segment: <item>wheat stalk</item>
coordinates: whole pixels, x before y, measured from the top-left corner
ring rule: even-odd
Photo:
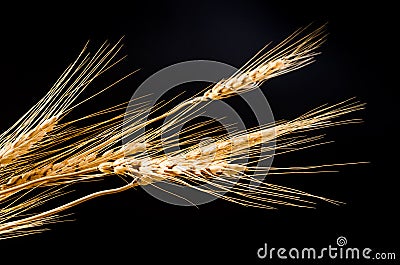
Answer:
[[[31,150],[46,141],[46,136],[54,130],[56,124],[59,124],[65,115],[82,102],[72,106],[72,105],[87,86],[96,78],[121,61],[121,59],[116,60],[115,57],[122,47],[119,40],[115,45],[111,46],[106,41],[92,57],[86,52],[87,44],[82,50],[75,61],[67,68],[46,95],[12,126],[6,131],[0,135],[0,166],[3,172],[0,179],[0,183],[15,183],[16,179],[5,173],[15,171],[19,172],[23,169],[25,165],[21,165],[19,160],[24,160],[25,164],[29,164],[34,156],[28,157],[33,152],[38,153],[43,150]],[[52,146],[57,137],[55,137],[46,144]]]
[[[358,122],[360,121],[357,119],[335,122],[332,120],[350,112],[356,111],[364,108],[364,104],[345,101],[333,106],[321,108],[301,116],[295,120],[282,123],[276,126],[263,129],[258,128],[251,132],[239,132],[237,136],[194,148],[184,149],[171,155],[164,155],[158,158],[148,158],[124,157],[111,162],[107,162],[103,163],[99,166],[99,170],[104,173],[114,173],[120,175],[128,175],[137,179],[138,185],[148,185],[160,181],[169,181],[178,182],[184,185],[189,185],[177,177],[182,176],[189,180],[197,182],[207,180],[207,178],[218,178],[222,181],[222,177],[231,178],[235,176],[239,179],[243,179],[242,172],[247,170],[247,165],[234,163],[248,153],[249,148],[262,144],[269,143],[282,138],[286,136],[306,130],[315,130],[329,126]],[[317,137],[290,143],[291,147],[302,144],[321,139]],[[274,147],[275,151],[284,147],[288,148],[289,144],[282,144]],[[269,195],[264,193],[263,201]],[[250,179],[252,176],[245,176]],[[222,185],[217,188],[224,188]]]
[[[16,122],[7,130],[0,135],[0,167],[8,166],[11,168],[10,164],[27,153],[49,133],[53,130],[55,125],[74,107],[72,105],[87,86],[96,78],[105,72],[111,67],[120,62],[120,59],[113,62],[114,58],[121,48],[120,41],[112,46],[105,42],[93,56],[86,54],[87,44],[82,50],[75,61],[67,68],[46,95]]]
[[[276,47],[265,54],[261,54],[262,50],[237,72],[227,79],[219,82],[201,96],[185,101],[180,104],[171,110],[148,121],[144,124],[137,124],[128,130],[125,130],[125,134],[133,132],[147,125],[164,118],[188,106],[193,106],[202,102],[210,100],[218,100],[224,98],[253,89],[260,85],[267,80],[278,75],[297,69],[310,63],[316,54],[314,51],[324,41],[325,37],[324,33],[325,27],[323,26],[301,38],[298,38],[305,29],[301,29],[295,32]],[[21,175],[10,178],[7,183],[1,186],[0,189],[5,189],[20,184],[25,184],[25,182],[52,175],[58,175],[67,174],[73,171],[79,172],[75,175],[79,175],[82,170],[88,169],[97,162],[103,162],[101,158],[97,158],[98,152],[93,149],[78,156],[72,157],[55,164],[51,163],[41,168],[36,168]],[[101,146],[109,146],[124,136],[118,135],[113,137]]]
[[[273,209],[275,204],[302,207],[314,207],[313,198],[336,204],[340,202],[311,194],[294,189],[262,182],[244,172],[249,169],[246,165],[234,163],[237,157],[242,155],[242,150],[258,145],[276,140],[293,133],[306,130],[314,130],[330,126],[360,121],[354,120],[336,122],[332,120],[348,113],[362,109],[365,105],[354,102],[345,101],[333,106],[316,109],[292,121],[285,122],[273,127],[262,129],[257,129],[253,132],[241,132],[236,136],[230,139],[220,141],[215,144],[202,147],[198,146],[188,150],[182,150],[178,153],[171,156],[162,156],[154,158],[126,157],[123,153],[127,151],[131,154],[139,153],[150,147],[134,142],[130,143],[114,152],[107,152],[107,160],[115,160],[100,163],[101,159],[95,162],[98,166],[89,166],[87,173],[99,171],[105,175],[113,174],[128,176],[132,179],[128,184],[118,188],[93,193],[42,213],[0,225],[0,234],[7,234],[29,228],[29,223],[40,224],[49,218],[79,204],[100,196],[117,193],[141,185],[151,185],[160,181],[168,181],[189,187],[194,188],[229,201],[244,205],[269,209]],[[319,137],[285,143],[275,146],[276,150],[294,147],[320,139]],[[258,185],[255,189],[236,183],[239,179],[252,181]],[[288,168],[296,171],[297,173],[309,170],[333,165],[305,167]],[[213,188],[204,189],[187,182],[204,183],[211,184]],[[220,192],[229,192],[237,196],[220,195]],[[65,179],[69,177],[68,173],[57,175]],[[50,179],[48,175],[39,183],[43,183]],[[230,187],[233,182],[236,186]],[[77,175],[81,175],[85,172],[81,172]],[[236,158],[230,159],[231,155]]]
[[[129,126],[122,131],[122,121],[127,115],[118,115],[105,121],[82,128],[72,128],[79,120],[61,124],[61,119],[79,104],[72,105],[81,92],[97,77],[120,61],[112,62],[122,45],[118,43],[112,46],[106,43],[91,57],[82,51],[77,60],[68,68],[48,94],[23,117],[0,137],[0,169],[3,169],[0,190],[0,205],[17,199],[33,190],[43,189],[51,194],[52,187],[63,187],[77,182],[113,176],[123,177],[129,183],[119,188],[96,192],[44,212],[21,218],[21,213],[32,209],[46,200],[42,197],[12,206],[5,206],[0,212],[0,238],[10,235],[22,235],[31,228],[53,220],[56,215],[81,203],[100,196],[124,191],[138,185],[153,185],[162,180],[189,187],[238,204],[269,209],[279,204],[303,207],[314,207],[313,199],[324,200],[335,204],[339,202],[293,189],[263,182],[246,172],[250,170],[263,172],[261,168],[252,168],[250,164],[241,162],[242,158],[254,155],[252,147],[259,146],[263,154],[271,150],[283,150],[281,154],[320,144],[321,137],[291,138],[287,136],[301,132],[360,121],[356,119],[335,121],[338,117],[361,109],[365,106],[356,102],[343,102],[333,106],[323,106],[292,120],[237,133],[233,138],[223,138],[207,145],[196,145],[165,155],[159,155],[160,150],[176,145],[173,141],[161,142],[156,139],[162,132],[171,128],[181,121],[183,116],[190,113],[196,105],[222,99],[257,88],[267,80],[311,64],[317,54],[316,50],[325,40],[325,25],[308,34],[303,34],[306,29],[298,30],[274,48],[264,53],[264,48],[233,75],[211,86],[201,95],[182,102],[172,109],[148,121],[143,115],[142,104],[127,113]],[[120,140],[157,121],[178,112],[178,116],[159,128],[138,136],[120,148],[116,146]],[[284,168],[268,168],[278,174],[291,173],[312,173],[319,172],[329,165],[321,166]],[[123,109],[121,105],[88,116],[83,120]],[[69,148],[54,149],[53,145],[61,144],[73,140]],[[279,144],[272,147],[263,145],[279,139]],[[193,133],[187,140],[187,144],[193,143],[196,137]],[[246,180],[256,184],[245,186],[238,180]],[[195,184],[208,183],[207,189]],[[192,129],[201,129],[204,123]],[[14,214],[1,216],[10,212]]]
[[[16,138],[14,142],[6,144],[0,151],[0,166],[5,166],[9,164],[19,157],[29,152],[33,146],[41,141],[47,133],[51,132],[54,128],[58,121],[58,117],[54,116],[48,119],[47,119],[42,123],[38,125],[27,133],[21,135]]]
[[[226,98],[232,95],[245,92],[257,88],[266,81],[272,78],[301,68],[313,62],[315,56],[320,53],[314,52],[326,40],[325,25],[304,36],[300,37],[307,28],[300,29],[296,31],[277,46],[262,55],[262,50],[235,73],[226,80],[222,80],[215,85],[203,95],[202,99],[205,100],[207,99],[212,100]]]

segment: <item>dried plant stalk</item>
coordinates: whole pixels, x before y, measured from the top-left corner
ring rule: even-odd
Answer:
[[[269,79],[298,69],[314,62],[314,58],[318,53],[314,51],[326,40],[325,25],[302,37],[300,37],[306,28],[300,29],[295,32],[274,48],[263,54],[262,50],[242,67],[241,69],[226,80],[222,80],[215,85],[202,96],[203,100],[212,100],[226,98],[232,95],[249,91],[258,87]]]
[[[0,166],[4,166],[9,164],[17,158],[29,152],[33,146],[41,141],[47,133],[51,132],[57,123],[58,117],[54,116],[48,119],[47,119],[42,123],[38,125],[27,133],[20,135],[15,141],[11,143],[7,143],[0,151]]]
[[[223,138],[207,145],[194,144],[194,134],[186,142],[193,145],[178,151],[160,155],[160,151],[178,144],[173,142],[160,142],[157,137],[180,121],[179,116],[160,127],[137,137],[121,147],[115,146],[120,140],[173,113],[190,114],[194,106],[213,100],[219,100],[255,89],[269,79],[303,67],[313,62],[317,54],[316,50],[325,40],[325,25],[308,34],[303,34],[306,29],[300,29],[274,48],[264,53],[264,48],[236,73],[212,86],[201,95],[182,102],[172,109],[148,121],[140,104],[135,109],[102,122],[82,128],[71,128],[77,121],[62,123],[62,118],[80,103],[71,106],[81,92],[97,77],[120,61],[114,58],[122,46],[118,43],[112,46],[106,43],[91,57],[82,52],[77,59],[64,73],[49,93],[22,118],[0,137],[0,168],[2,172],[0,184],[0,204],[5,205],[0,211],[0,237],[18,236],[30,231],[54,219],[60,213],[81,203],[97,197],[123,191],[139,185],[153,185],[161,181],[183,185],[241,205],[272,209],[276,204],[303,207],[313,207],[315,198],[337,204],[339,202],[290,188],[262,182],[248,172],[260,170],[241,160],[253,154],[252,148],[258,146],[263,154],[272,149],[283,153],[317,145],[321,137],[289,138],[300,132],[360,121],[356,119],[336,121],[341,116],[361,109],[365,106],[356,102],[343,102],[333,106],[323,106],[303,115],[296,119],[237,133],[233,138]],[[119,188],[96,192],[44,212],[24,217],[22,215],[44,202],[56,187],[57,192],[68,185],[88,180],[119,176],[129,183]],[[297,172],[319,172],[322,166],[287,168],[288,173]],[[37,189],[43,189],[44,195],[19,203],[22,197]],[[111,113],[125,108],[118,106],[88,116],[84,119]],[[53,145],[61,144],[67,141],[74,142],[67,148],[52,149]],[[131,123],[122,130],[122,120],[128,116]],[[244,185],[238,180],[244,180],[256,184]],[[265,145],[276,140],[278,144],[272,147]],[[283,169],[270,167],[270,171]],[[199,130],[204,124],[194,128]],[[208,187],[197,185],[206,183]]]
[[[99,76],[122,59],[113,61],[116,55],[121,48],[120,41],[112,46],[105,42],[92,57],[85,53],[87,47],[86,45],[75,61],[65,70],[57,81],[47,94],[13,125],[7,130],[0,135],[0,167],[7,166],[10,171],[14,171],[13,164],[19,157],[23,157],[31,151],[32,147],[42,141],[45,136],[53,130],[55,125],[74,107],[72,105],[83,91],[95,78]],[[9,181],[5,177],[6,173],[0,176],[0,183]],[[3,172],[8,170],[3,168]],[[20,165],[15,166],[20,167]]]
[[[127,175],[137,179],[138,185],[148,185],[160,181],[168,181],[177,182],[186,186],[195,187],[185,181],[203,182],[212,183],[207,179],[215,179],[217,178],[230,184],[233,178],[241,179],[246,178],[258,182],[249,175],[243,175],[247,168],[247,164],[235,163],[242,158],[248,156],[249,148],[284,138],[285,136],[306,130],[315,130],[330,126],[349,123],[359,122],[358,118],[345,121],[335,122],[334,119],[351,112],[359,110],[364,108],[364,104],[346,101],[336,105],[315,110],[292,121],[285,122],[273,127],[262,129],[258,128],[251,132],[239,132],[238,135],[226,140],[221,140],[211,144],[194,148],[184,149],[171,155],[164,155],[157,158],[124,157],[111,162],[102,163],[98,169],[104,173],[113,173],[121,175]],[[303,144],[308,144],[312,141],[321,139],[317,137],[290,143],[283,144],[273,147],[276,151],[281,148],[290,146],[294,147]],[[217,189],[229,191],[224,184],[219,184]],[[268,193],[262,193],[263,197],[256,198],[262,200],[267,200]],[[279,191],[275,191],[276,195],[286,190],[280,186]],[[301,199],[302,202],[308,202],[307,200]],[[285,202],[279,201],[279,203],[288,204]],[[308,197],[316,197],[307,194]],[[248,196],[242,192],[241,195]],[[232,187],[228,189],[232,192]],[[223,198],[227,199],[229,197],[225,196]],[[260,203],[259,207],[263,207]]]
[[[94,165],[104,162],[104,156],[98,157],[99,150],[107,146],[113,145],[117,141],[126,135],[144,127],[154,122],[162,119],[188,106],[192,106],[208,100],[218,100],[224,98],[256,88],[268,79],[290,71],[298,69],[310,63],[316,54],[315,51],[325,39],[324,25],[306,36],[299,38],[304,29],[295,32],[276,47],[265,54],[261,54],[262,50],[243,67],[236,73],[226,80],[222,80],[215,85],[201,96],[185,101],[166,113],[143,123],[138,123],[123,132],[125,135],[117,135],[109,138],[106,142],[96,146],[96,150],[91,149],[79,155],[68,158],[63,161],[56,163],[50,163],[42,167],[34,169],[21,175],[12,177],[8,182],[0,187],[4,190],[19,184],[24,184],[28,181],[50,176],[68,174],[74,171],[78,175],[83,172],[92,171]],[[108,155],[116,155],[111,153]]]

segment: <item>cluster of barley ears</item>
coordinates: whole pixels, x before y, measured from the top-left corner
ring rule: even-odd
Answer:
[[[65,210],[96,197],[121,192],[136,186],[151,185],[160,182],[168,182],[189,187],[225,200],[243,205],[271,209],[278,205],[313,207],[319,199],[336,204],[340,202],[311,194],[298,190],[269,183],[256,177],[266,170],[252,166],[255,161],[243,162],[243,158],[251,156],[261,159],[321,144],[322,136],[308,137],[301,133],[342,124],[357,123],[359,119],[339,119],[344,115],[364,108],[363,104],[350,100],[331,106],[321,106],[290,121],[282,121],[239,132],[229,137],[218,137],[212,142],[200,145],[197,137],[206,124],[199,124],[187,129],[188,135],[184,140],[187,147],[171,152],[162,152],[180,143],[170,139],[158,139],[161,133],[176,126],[182,116],[191,114],[194,106],[226,98],[258,88],[267,80],[300,68],[312,63],[326,37],[325,25],[307,33],[307,28],[299,29],[274,48],[267,51],[263,49],[233,75],[212,85],[200,94],[182,102],[159,116],[149,119],[144,114],[149,107],[139,99],[132,103],[115,106],[75,120],[66,120],[66,116],[78,106],[92,97],[77,103],[78,96],[98,77],[120,62],[125,57],[117,58],[122,46],[120,41],[113,45],[106,42],[93,55],[87,52],[87,44],[78,57],[65,71],[46,95],[0,137],[0,238],[8,238],[40,232],[46,229],[45,224],[58,221]],[[98,191],[70,201],[54,208],[43,209],[47,202],[69,194],[68,188],[78,183],[116,177],[122,179],[124,183],[120,187]],[[329,171],[329,167],[341,164],[284,168],[270,167],[267,174],[310,173]],[[177,117],[158,128],[139,135],[134,134],[149,125],[175,113],[181,113]],[[127,77],[130,73],[92,96],[93,97]],[[128,137],[129,141],[121,145],[121,140]],[[103,121],[90,122],[95,117]],[[82,120],[86,123],[83,127],[79,125]]]

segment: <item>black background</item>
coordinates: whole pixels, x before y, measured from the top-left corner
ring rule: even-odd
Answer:
[[[137,86],[153,73],[174,63],[197,59],[215,60],[239,67],[269,41],[277,43],[296,29],[313,22],[317,25],[328,22],[328,40],[321,49],[322,53],[314,64],[298,71],[276,78],[263,85],[263,90],[277,119],[289,119],[324,103],[334,103],[355,96],[361,101],[367,103],[367,109],[355,115],[365,120],[363,124],[345,126],[325,130],[328,139],[335,143],[275,159],[276,166],[369,161],[369,165],[342,167],[339,173],[271,177],[271,180],[320,195],[346,202],[345,206],[338,207],[322,204],[313,210],[284,208],[275,211],[247,208],[221,201],[217,201],[198,207],[178,207],[161,202],[139,189],[94,200],[72,210],[75,221],[50,226],[51,230],[42,234],[0,242],[0,256],[17,260],[52,262],[56,260],[81,261],[101,261],[112,259],[116,264],[147,263],[156,261],[173,262],[234,262],[242,259],[248,264],[274,262],[256,259],[256,251],[266,242],[273,247],[324,247],[335,243],[337,236],[346,236],[349,246],[373,248],[377,251],[397,252],[399,257],[397,204],[396,133],[398,119],[394,93],[396,84],[389,81],[395,68],[395,36],[393,8],[380,2],[375,5],[348,5],[338,2],[315,4],[299,2],[277,4],[270,1],[213,2],[209,1],[156,3],[141,1],[129,5],[113,2],[85,7],[66,3],[58,6],[23,6],[3,8],[0,21],[2,30],[0,70],[2,99],[0,121],[2,131],[6,129],[46,92],[62,71],[78,53],[85,42],[90,39],[94,48],[106,39],[114,41],[125,35],[123,53],[128,54],[128,59],[104,80],[104,84],[133,70],[140,68],[139,72],[105,94],[81,107],[77,114],[81,115],[128,100]]]

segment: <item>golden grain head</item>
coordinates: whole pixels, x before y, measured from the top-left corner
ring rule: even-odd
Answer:
[[[93,80],[120,62],[116,57],[122,46],[119,41],[114,45],[105,42],[92,57],[86,51],[86,46],[75,61],[69,66],[46,95],[8,130],[0,135],[0,239],[41,231],[42,226],[57,219],[59,214],[79,204],[100,196],[121,192],[139,185],[154,185],[161,181],[173,183],[195,189],[219,198],[242,205],[270,209],[280,205],[303,207],[315,207],[316,199],[336,204],[340,202],[294,189],[268,183],[257,178],[266,169],[253,167],[249,162],[240,162],[242,158],[265,159],[269,157],[266,153],[272,150],[284,153],[298,150],[320,144],[321,136],[301,137],[302,132],[361,121],[357,119],[339,120],[343,115],[363,109],[364,105],[354,101],[347,101],[331,106],[322,106],[292,120],[239,132],[230,138],[219,138],[214,142],[203,145],[193,143],[197,134],[192,133],[186,141],[189,147],[165,154],[159,153],[178,144],[172,140],[163,142],[158,139],[162,132],[171,128],[177,120],[165,123],[162,127],[139,136],[119,147],[120,140],[174,113],[189,114],[193,107],[208,101],[224,99],[257,88],[267,80],[303,67],[313,62],[320,46],[326,40],[325,25],[313,31],[307,34],[305,29],[299,29],[275,47],[267,51],[263,49],[234,74],[213,85],[200,96],[183,101],[170,110],[152,119],[145,119],[142,114],[147,106],[138,104],[136,109],[130,111],[128,127],[122,128],[125,115],[119,114],[103,121],[79,128],[73,127],[82,120],[109,114],[126,108],[122,104],[74,121],[64,122],[63,117],[86,100],[76,104],[76,99]],[[64,188],[79,182],[100,179],[108,177],[122,178],[126,184],[119,188],[107,189],[87,195],[43,212],[31,214],[32,209],[64,194]],[[282,168],[274,167],[267,168],[273,174],[308,173],[322,172],[327,167],[343,164]],[[35,190],[43,190],[39,195],[28,197]],[[196,125],[195,130],[202,130],[206,123]],[[255,156],[256,152],[261,153],[266,157]],[[277,141],[272,147],[266,144]],[[67,147],[63,146],[66,142],[72,142]],[[110,86],[126,78],[129,74]],[[207,189],[200,185],[207,184]]]

